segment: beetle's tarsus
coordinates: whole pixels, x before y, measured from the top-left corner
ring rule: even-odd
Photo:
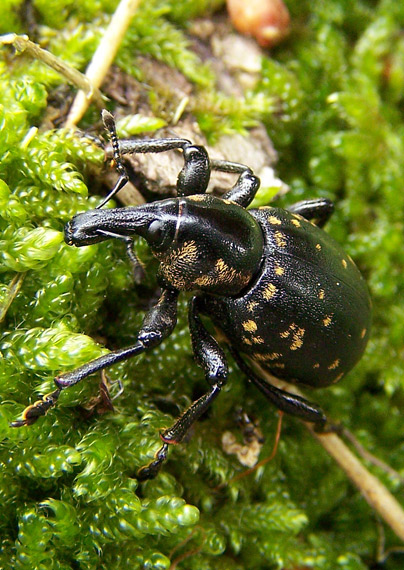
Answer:
[[[142,481],[155,478],[159,472],[160,469],[163,463],[167,458],[169,443],[164,443],[162,447],[158,450],[153,461],[147,465],[139,469],[135,477],[140,481]]]
[[[37,401],[33,404],[29,406],[24,410],[22,415],[24,419],[11,422],[10,425],[12,427],[18,427],[27,426],[31,425],[36,422],[39,417],[46,415],[49,409],[55,405],[58,399],[61,392],[59,388],[54,391],[50,393],[45,395],[42,399]]]

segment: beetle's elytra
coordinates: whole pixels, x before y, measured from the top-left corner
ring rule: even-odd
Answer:
[[[161,434],[163,444],[153,461],[139,471],[138,478],[143,479],[154,477],[166,457],[169,444],[180,442],[189,428],[217,396],[227,380],[228,370],[226,355],[218,342],[204,327],[200,315],[207,315],[220,331],[240,368],[271,402],[281,410],[322,427],[327,420],[321,409],[306,400],[271,385],[250,368],[247,358],[257,362],[278,377],[315,387],[326,386],[340,380],[360,359],[368,340],[371,316],[370,301],[365,282],[355,265],[334,240],[321,229],[333,212],[333,204],[327,200],[307,200],[293,205],[287,210],[271,207],[247,210],[259,186],[259,180],[247,166],[225,161],[210,160],[205,149],[184,139],[158,139],[135,141],[118,141],[112,116],[104,110],[103,121],[110,133],[115,160],[120,176],[116,185],[98,209],[78,214],[65,227],[65,240],[69,245],[82,246],[114,238],[125,240],[133,265],[137,263],[131,247],[133,238],[138,235],[145,239],[160,263],[158,276],[162,291],[159,301],[146,315],[134,345],[110,353],[55,378],[56,390],[24,410],[23,419],[12,423],[16,427],[32,424],[55,404],[62,390],[77,383],[94,372],[155,347],[171,334],[176,324],[177,301],[180,291],[195,291],[189,303],[189,327],[195,359],[203,369],[209,387],[207,392],[190,406],[172,426]],[[175,148],[183,149],[184,165],[178,177],[176,197],[136,207],[101,210],[101,206],[127,182],[127,175],[120,156],[126,153],[164,152]],[[212,169],[238,173],[236,185],[221,198],[205,194]]]

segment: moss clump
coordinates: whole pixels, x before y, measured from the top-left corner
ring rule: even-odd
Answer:
[[[79,250],[63,244],[63,226],[76,212],[93,208],[100,198],[87,196],[93,184],[91,168],[100,167],[104,156],[93,145],[64,130],[39,130],[51,95],[64,80],[37,62],[12,56],[3,48],[0,63],[0,185],[1,324],[0,391],[1,532],[0,567],[7,569],[127,568],[168,569],[172,563],[186,569],[277,569],[361,570],[369,567],[376,551],[377,530],[368,506],[296,420],[286,419],[276,460],[247,477],[231,482],[243,468],[221,448],[221,433],[234,427],[233,411],[241,401],[246,412],[258,418],[266,439],[261,457],[269,454],[276,428],[276,412],[233,371],[228,386],[207,417],[196,426],[191,441],[170,451],[170,458],[159,477],[140,486],[132,477],[137,468],[149,460],[159,446],[158,432],[205,387],[201,372],[192,361],[184,299],[176,331],[158,350],[110,369],[110,380],[121,379],[126,389],[116,404],[116,413],[96,414],[97,377],[62,394],[58,407],[29,429],[12,430],[8,423],[17,418],[31,396],[48,392],[56,372],[73,368],[111,348],[130,344],[156,291],[153,262],[146,283],[135,287],[122,245],[111,241]],[[191,49],[183,27],[189,18],[216,9],[221,2],[154,2],[147,2],[134,21],[116,62],[127,74],[142,79],[135,57],[144,53],[180,70],[194,84],[199,96],[192,108],[207,136],[213,139],[224,132],[241,132],[259,118],[264,121],[279,150],[279,173],[292,190],[282,203],[324,195],[336,201],[338,209],[328,229],[358,262],[369,281],[375,308],[372,340],[364,359],[342,384],[315,395],[326,410],[357,433],[366,447],[403,473],[404,467],[402,436],[404,310],[403,305],[403,167],[404,5],[395,1],[288,1],[294,29],[288,42],[263,59],[261,78],[239,106],[215,90],[215,74]],[[87,1],[80,4],[57,0],[51,4],[37,1],[38,39],[73,66],[85,67],[113,7],[111,2]],[[0,32],[25,32],[27,25],[19,10],[22,2],[4,2]],[[402,558],[391,556],[384,567],[393,570],[402,568]],[[150,260],[141,242],[137,251],[142,260]],[[399,483],[378,472],[394,491]],[[132,133],[142,129],[140,121],[125,127]],[[387,530],[387,546],[395,545],[395,537]],[[145,129],[158,128],[162,123],[146,121]],[[91,110],[86,119],[89,125],[97,115]]]

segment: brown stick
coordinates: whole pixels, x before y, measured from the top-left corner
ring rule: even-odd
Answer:
[[[399,538],[404,541],[404,511],[402,507],[386,487],[382,484],[380,480],[369,472],[366,468],[352,452],[337,434],[333,433],[316,433],[312,424],[304,422],[309,431],[313,436],[335,460],[344,471],[348,477],[360,491],[367,502],[380,516]],[[272,376],[272,375],[260,368],[260,373],[267,381],[276,386],[303,397],[306,397],[302,392],[293,385],[287,384]]]
[[[90,83],[96,87],[100,87],[116,54],[125,34],[135,12],[141,0],[121,0],[100,42],[86,71],[86,76]],[[66,127],[72,127],[76,125],[82,117],[87,109],[91,101],[91,97],[80,91],[74,100],[65,124]]]
[[[404,541],[404,512],[401,506],[380,480],[370,473],[339,437],[335,433],[319,434],[314,431],[311,424],[306,424],[310,432],[336,461],[360,491],[367,502],[382,518],[390,527],[400,539]]]
[[[41,61],[59,73],[75,86],[79,88],[86,93],[86,97],[94,98],[98,105],[102,107],[104,105],[101,93],[97,87],[91,82],[89,78],[84,75],[76,69],[65,63],[65,62],[48,51],[43,49],[37,44],[29,40],[28,36],[11,33],[0,37],[0,45],[13,45],[18,52],[25,52],[35,59]]]

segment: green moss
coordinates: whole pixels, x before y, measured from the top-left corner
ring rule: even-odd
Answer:
[[[194,430],[190,442],[170,449],[170,459],[157,479],[138,485],[132,474],[152,457],[160,445],[158,433],[205,388],[202,373],[192,359],[186,320],[186,298],[180,303],[180,321],[173,335],[155,351],[109,369],[109,380],[122,380],[126,390],[114,403],[116,412],[103,414],[92,398],[98,394],[97,377],[62,394],[58,407],[27,430],[9,428],[29,400],[52,389],[54,375],[101,355],[109,348],[130,345],[156,292],[155,266],[142,242],[135,246],[150,271],[140,287],[134,284],[122,244],[111,242],[78,249],[63,244],[63,225],[77,212],[95,207],[100,198],[87,195],[93,188],[92,168],[101,168],[104,154],[87,141],[64,130],[38,130],[46,111],[50,92],[63,83],[63,78],[40,64],[2,48],[0,66],[0,326],[0,431],[1,569],[112,568],[166,569],[178,563],[178,568],[220,570],[312,568],[318,570],[361,570],[369,567],[376,551],[377,529],[371,511],[338,468],[298,422],[285,418],[279,450],[274,460],[246,478],[233,479],[244,468],[222,450],[221,435],[227,429],[241,436],[232,418],[238,404],[258,420],[266,439],[260,458],[271,454],[278,413],[234,371],[224,393]],[[368,351],[358,367],[340,384],[315,395],[326,411],[352,429],[368,449],[404,473],[402,434],[404,309],[403,254],[403,182],[404,4],[395,0],[288,1],[292,19],[292,35],[283,45],[263,57],[261,78],[241,101],[215,91],[215,74],[192,50],[184,28],[190,18],[213,11],[222,1],[155,2],[145,2],[132,24],[116,61],[119,67],[137,79],[143,79],[137,57],[145,54],[181,71],[196,89],[189,105],[210,141],[224,133],[243,132],[258,121],[264,121],[279,153],[278,174],[292,189],[280,204],[318,196],[333,198],[338,208],[328,229],[357,261],[368,280],[374,303],[374,326]],[[85,69],[115,3],[90,0],[80,3],[58,0],[36,3],[39,41],[72,65]],[[118,126],[124,137],[161,127],[166,117],[162,108],[155,120],[134,114]],[[1,31],[26,31],[18,10],[23,2],[3,2]],[[401,569],[402,557],[390,556],[385,569]],[[398,492],[398,482],[375,470],[389,488]],[[160,111],[161,93],[154,93],[153,107]],[[386,548],[398,541],[386,530]],[[92,109],[83,122],[88,125],[96,115]]]

